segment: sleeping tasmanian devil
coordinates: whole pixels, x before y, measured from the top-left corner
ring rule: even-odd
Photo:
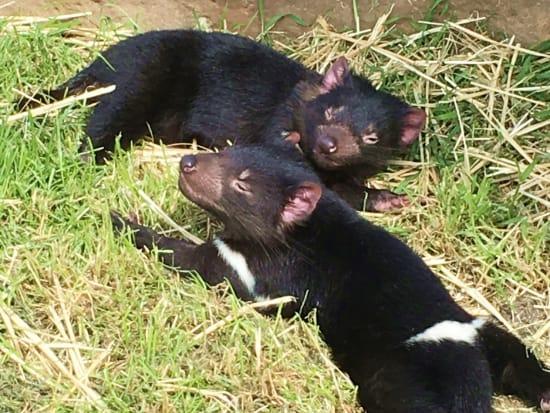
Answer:
[[[394,96],[378,91],[365,79],[350,73],[345,58],[340,58],[322,76],[268,47],[236,35],[185,30],[150,31],[125,40],[108,49],[91,64],[65,83],[36,99],[44,99],[48,96],[59,99],[68,94],[76,94],[90,88],[116,84],[116,91],[100,97],[87,123],[87,132],[97,160],[101,162],[114,149],[116,137],[121,132],[120,146],[127,149],[131,143],[152,131],[154,138],[166,143],[191,142],[194,138],[201,146],[227,146],[228,139],[238,144],[282,140],[281,134],[298,143],[317,169],[325,172],[323,179],[356,207],[361,207],[364,199],[364,179],[382,170],[389,158],[416,140],[425,122],[425,113],[420,109],[412,108]],[[386,210],[401,207],[407,203],[406,197],[372,189],[366,204],[367,210]],[[87,139],[80,148],[85,152],[89,150]]]
[[[214,154],[189,155],[182,158],[179,185],[183,194],[221,221],[225,229],[217,238],[199,246],[177,239],[166,237],[112,212],[113,227],[120,233],[129,228],[133,231],[133,241],[138,248],[159,248],[159,257],[167,264],[181,271],[196,270],[211,286],[228,279],[237,295],[245,301],[290,295],[297,300],[283,308],[282,315],[305,314],[315,309],[319,326],[337,364],[348,373],[358,388],[359,403],[370,413],[475,413],[490,412],[492,392],[516,395],[529,405],[550,411],[550,375],[533,354],[516,338],[488,320],[471,316],[455,302],[438,279],[417,255],[400,240],[364,219],[321,183],[318,177],[303,164],[303,158],[281,147],[242,145]]]

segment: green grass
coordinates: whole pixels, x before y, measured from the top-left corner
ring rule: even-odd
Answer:
[[[313,323],[262,317],[234,298],[226,286],[209,291],[198,278],[180,279],[150,256],[136,251],[127,240],[113,237],[107,211],[138,212],[143,222],[159,230],[171,229],[140,195],[140,190],[150,196],[169,216],[203,239],[217,226],[177,192],[175,162],[144,162],[143,149],[119,154],[104,168],[82,163],[77,154],[88,109],[79,103],[50,115],[6,123],[13,110],[14,90],[27,91],[58,84],[92,59],[98,51],[61,36],[74,22],[19,27],[17,34],[1,22],[0,45],[0,272],[0,406],[2,411],[227,412],[358,412],[351,383],[327,362],[329,355]],[[548,101],[548,60],[521,52],[516,59],[480,40],[477,49],[488,48],[477,60],[502,60],[495,85],[502,89],[510,76],[516,88],[513,97],[500,93],[466,97],[496,63],[473,66],[442,62],[459,59],[475,49],[477,43],[449,27],[408,39],[382,33],[369,50],[354,46],[354,39],[366,40],[370,34],[347,33],[348,41],[318,27],[300,39],[286,43],[285,51],[319,69],[337,54],[357,51],[351,58],[353,69],[370,77],[379,86],[427,109],[430,118],[425,133],[403,164],[373,182],[428,199],[427,206],[416,205],[399,214],[367,215],[411,244],[443,278],[459,302],[478,314],[488,310],[467,287],[475,288],[511,326],[549,362],[548,331],[543,330],[549,315],[549,230],[548,183],[550,137],[546,126],[511,138],[534,161],[530,163],[481,112],[493,114],[509,133],[525,114],[535,123],[548,121],[548,108],[521,98]],[[387,49],[412,60],[419,71],[442,83],[451,78],[456,88],[441,88],[383,54]],[[199,334],[230,314],[234,317],[207,335]],[[112,39],[107,22],[94,36],[101,40]],[[509,401],[498,400],[498,411],[513,411]]]

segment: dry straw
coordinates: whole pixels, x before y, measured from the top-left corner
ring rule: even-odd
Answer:
[[[525,321],[515,312],[505,312],[487,275],[498,262],[488,263],[478,258],[475,251],[456,246],[454,241],[438,235],[438,222],[445,217],[433,214],[433,188],[440,183],[427,148],[431,139],[446,139],[450,125],[432,119],[432,110],[438,102],[449,102],[454,109],[460,132],[453,150],[462,160],[463,168],[456,180],[467,183],[469,178],[483,170],[497,180],[505,197],[518,193],[535,202],[529,210],[528,220],[531,225],[539,225],[550,219],[550,195],[549,120],[538,121],[533,115],[534,111],[548,107],[548,102],[534,96],[550,92],[550,86],[526,86],[514,75],[519,57],[532,56],[539,64],[550,63],[550,56],[518,45],[514,40],[496,41],[475,26],[484,19],[477,17],[450,23],[425,22],[427,29],[397,40],[388,35],[387,15],[383,15],[371,30],[337,32],[321,17],[311,30],[298,39],[275,42],[275,47],[319,71],[325,70],[337,56],[345,55],[356,70],[375,64],[385,71],[406,73],[414,79],[415,104],[421,104],[428,113],[430,131],[420,141],[421,162],[397,161],[398,171],[384,175],[384,182],[374,179],[372,185],[397,184],[405,178],[415,176],[414,191],[428,200],[428,207],[412,207],[407,216],[368,216],[387,225],[414,228],[423,222],[427,228],[418,230],[418,237],[409,240],[445,281],[458,301],[473,311],[494,316],[507,327],[530,341],[547,361],[550,357],[548,339],[550,327],[549,317],[550,257],[540,257],[532,268],[525,268],[523,282],[508,281],[506,287],[511,302],[526,303],[539,312],[539,318],[530,321],[527,332],[519,328]],[[48,311],[55,328],[49,331],[35,331],[4,303],[0,303],[0,315],[6,328],[6,337],[13,349],[6,357],[21,366],[22,372],[55,387],[61,375],[73,384],[74,390],[101,410],[102,401],[86,377],[109,357],[109,349],[92,349],[78,343],[71,328],[62,292],[57,289],[59,304]],[[166,166],[175,167],[181,155],[201,150],[195,146],[181,148],[147,144],[137,151],[136,161],[150,170],[165,170]],[[120,38],[113,33],[104,34],[98,47],[94,30],[71,28],[65,41],[78,48],[102,47]],[[246,306],[234,315],[214,321],[202,331],[196,332],[195,339],[199,340],[220,329],[235,318],[247,315],[254,306]],[[510,245],[510,254],[521,255],[521,229],[517,224],[504,234],[502,242]],[[197,243],[202,242],[174,223],[146,193],[140,194],[160,218]],[[25,31],[35,24],[49,19],[11,18],[3,30]],[[55,115],[60,108],[91,96],[82,95],[36,109],[33,115],[44,114]],[[231,407],[236,403],[231,394],[196,390],[207,397],[218,398]],[[416,46],[422,39],[440,35],[438,48]],[[459,70],[467,70],[473,80],[459,84],[454,74]],[[496,406],[499,411],[518,411],[503,401]],[[10,116],[8,121],[15,122],[27,116],[26,112]],[[474,135],[467,130],[475,118],[476,127]],[[167,380],[158,386],[170,387],[178,384]],[[517,178],[529,168],[533,168],[524,180]],[[465,101],[471,110],[468,114],[461,110]],[[59,16],[59,19],[69,19],[86,15]],[[429,255],[430,250],[440,251],[441,256]],[[376,84],[380,79],[375,73],[371,78]],[[110,93],[108,88],[95,93]],[[523,111],[522,102],[530,109]],[[83,353],[88,354],[84,362]]]

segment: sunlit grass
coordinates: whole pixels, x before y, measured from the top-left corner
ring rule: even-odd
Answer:
[[[359,412],[350,381],[330,364],[329,355],[313,323],[264,317],[240,302],[224,286],[209,291],[196,276],[183,280],[164,268],[152,256],[137,252],[127,240],[113,237],[108,218],[108,209],[137,213],[145,224],[177,235],[177,231],[153,208],[149,198],[170,218],[204,240],[218,225],[180,195],[176,185],[178,149],[144,146],[118,155],[104,167],[81,162],[77,152],[88,110],[82,101],[48,114],[8,121],[19,95],[61,83],[94,58],[105,45],[117,39],[106,22],[99,31],[86,31],[72,21],[44,23],[0,22],[0,154],[0,277],[2,296],[0,302],[0,405],[7,411],[34,411],[253,412]],[[371,31],[337,33],[322,20],[301,38],[287,41],[272,40],[275,47],[321,71],[336,55],[347,55],[354,70],[368,76],[376,85],[426,109],[429,118],[426,130],[407,158],[369,184],[390,187],[425,200],[398,214],[364,214],[408,242],[442,277],[458,301],[472,312],[496,316],[530,344],[549,362],[549,249],[550,181],[548,87],[549,58],[546,44],[536,53],[492,41],[475,22],[424,26],[424,31],[406,37],[396,36],[384,25],[384,19]],[[503,399],[497,401],[497,411],[515,411],[513,402]],[[117,28],[120,35],[130,35],[135,28]]]

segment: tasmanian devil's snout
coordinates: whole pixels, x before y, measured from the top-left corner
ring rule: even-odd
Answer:
[[[196,168],[195,168],[197,163],[197,159],[196,155],[187,155],[183,156],[180,162],[180,170],[182,174],[186,174],[194,172]]]
[[[332,136],[328,135],[324,135],[319,138],[318,143],[318,150],[322,153],[327,155],[336,152],[338,148],[337,147],[336,141]]]
[[[186,155],[181,158],[180,163],[179,188],[187,197],[196,202],[202,201],[215,202],[219,200],[222,196],[223,184],[224,179],[220,163],[223,159],[213,156],[215,154],[204,153],[195,155]]]

